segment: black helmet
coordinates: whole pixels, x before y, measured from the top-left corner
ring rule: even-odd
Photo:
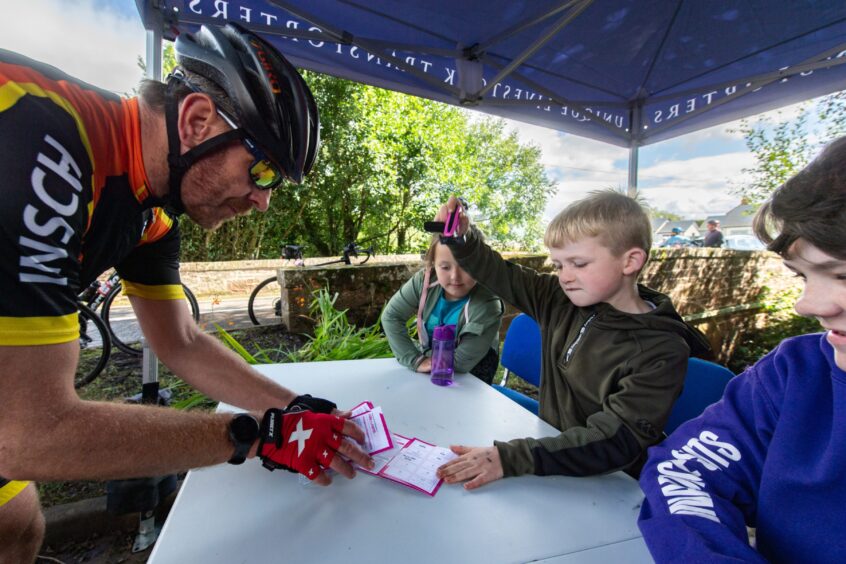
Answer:
[[[219,86],[229,97],[238,115],[232,116],[246,133],[293,183],[299,183],[312,168],[319,143],[319,118],[317,108],[308,86],[293,66],[270,44],[237,24],[230,23],[220,28],[203,26],[195,33],[178,35],[175,44],[176,60],[182,68],[205,78]]]

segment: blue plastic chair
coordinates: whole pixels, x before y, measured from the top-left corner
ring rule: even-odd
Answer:
[[[695,358],[689,358],[683,391],[674,405],[664,431],[669,435],[683,423],[698,416],[710,405],[718,401],[722,396],[725,388],[729,381],[735,375],[727,368],[718,364]]]
[[[493,387],[537,416],[539,409],[539,405],[537,401],[515,390],[505,387],[505,383],[509,373],[513,373],[532,385],[540,387],[541,371],[541,337],[540,330],[536,322],[529,316],[521,313],[513,319],[507,331],[503,345],[500,362],[505,369],[505,374],[500,384]]]

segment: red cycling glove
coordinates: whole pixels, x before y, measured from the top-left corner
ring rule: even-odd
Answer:
[[[328,468],[342,440],[342,430],[344,426],[344,419],[338,416],[304,411],[288,413],[280,409],[268,409],[262,420],[258,453],[264,467],[270,470],[281,468],[300,473],[313,480],[319,476],[323,468]]]

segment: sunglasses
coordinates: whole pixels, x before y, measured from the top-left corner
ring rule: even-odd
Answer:
[[[246,135],[242,134],[241,139],[244,146],[253,157],[253,161],[249,168],[249,173],[252,181],[259,190],[272,190],[282,185],[286,177],[283,171],[270,160],[269,160],[264,152]],[[226,123],[236,130],[241,130],[232,119],[218,109],[217,112]]]

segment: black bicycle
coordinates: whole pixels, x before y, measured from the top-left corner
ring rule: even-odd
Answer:
[[[135,342],[134,337],[141,337],[141,332],[131,308],[123,309],[113,315],[113,307],[122,290],[122,286],[118,272],[113,272],[107,279],[94,281],[78,295],[80,334],[80,356],[74,382],[77,390],[95,379],[105,367],[110,357],[113,343],[119,350],[140,357],[143,353],[140,342]],[[195,297],[188,287],[183,284],[183,289],[195,321],[199,321],[199,306]],[[119,337],[112,323],[120,321],[123,338]],[[100,316],[96,311],[102,306]]]
[[[253,325],[271,325],[281,323],[282,316],[281,291],[277,276],[272,276],[259,283],[251,293],[248,302],[248,313]],[[342,256],[338,259],[313,265],[311,266],[324,266],[332,264],[361,265],[367,262],[375,253],[372,246],[365,248],[354,242],[350,242],[343,248]],[[303,247],[298,245],[283,245],[282,250],[282,258],[288,261],[293,261],[295,266],[304,266],[302,251]]]
[[[116,307],[114,303],[122,298],[122,285],[119,280],[114,284],[103,302],[101,317],[107,326],[112,340],[117,348],[125,353],[141,357],[143,352],[140,340],[142,333],[134,313],[127,300],[122,304],[126,307]],[[182,288],[191,311],[192,316],[195,322],[199,322],[199,306],[196,298],[193,293],[186,285],[182,284]],[[122,337],[118,336],[115,326],[120,323]]]
[[[80,354],[74,379],[74,387],[78,389],[93,381],[102,371],[108,362],[111,353],[112,343],[107,327],[101,318],[90,308],[82,303],[78,303],[79,310],[78,317],[80,331],[79,338]]]

